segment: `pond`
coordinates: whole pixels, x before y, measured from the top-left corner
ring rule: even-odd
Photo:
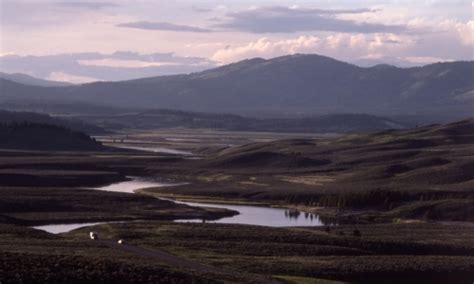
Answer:
[[[320,226],[324,224],[317,215],[284,208],[275,208],[262,206],[237,205],[206,203],[186,202],[171,200],[180,204],[185,204],[190,206],[203,207],[222,208],[237,211],[241,214],[230,217],[225,217],[218,220],[210,221],[205,222],[212,223],[241,224],[277,227],[306,226]],[[175,220],[175,222],[204,222],[201,220],[192,219],[190,220]]]
[[[320,226],[324,225],[322,221],[318,215],[282,208],[276,208],[261,206],[240,205],[209,203],[187,202],[164,198],[179,204],[185,204],[191,206],[201,207],[222,208],[236,211],[240,214],[230,217],[226,217],[212,221],[204,221],[210,223],[239,224],[278,227],[308,226]],[[134,178],[130,181],[120,182],[105,186],[94,188],[92,189],[99,190],[127,193],[132,193],[136,190],[146,188],[183,185],[185,183],[180,183],[160,182],[138,178]],[[86,226],[103,223],[83,223],[81,224],[67,224],[38,226],[34,228],[47,231],[53,233],[58,233],[67,232],[74,229]],[[203,222],[203,220],[191,219],[184,220],[175,220],[175,222]]]
[[[57,234],[67,232],[83,227],[96,225],[108,223],[113,223],[111,222],[97,222],[93,223],[83,223],[63,224],[54,224],[50,225],[34,226],[33,228],[45,231],[50,233]]]

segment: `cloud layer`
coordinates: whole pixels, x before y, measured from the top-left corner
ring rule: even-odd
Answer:
[[[134,29],[153,30],[170,31],[181,32],[197,32],[199,33],[208,32],[211,30],[192,26],[175,24],[171,23],[163,22],[156,22],[140,21],[136,22],[122,23],[117,25],[117,27],[136,28]]]
[[[386,62],[403,66],[419,65],[436,61],[474,60],[474,23],[472,19],[473,5],[465,0],[432,0],[428,1],[386,0],[355,1],[351,0],[295,0],[289,5],[277,0],[245,1],[222,1],[208,0],[201,2],[186,0],[181,1],[89,0],[0,0],[0,34],[2,38],[0,46],[0,72],[22,72],[43,78],[55,78],[78,81],[91,80],[120,80],[140,77],[192,72],[243,59],[255,57],[267,58],[296,53],[315,53],[354,63],[366,65]],[[130,52],[116,52],[126,49]]]
[[[274,6],[253,9],[237,12],[227,14],[227,18],[221,23],[216,25],[216,27],[233,30],[255,33],[293,33],[305,31],[318,31],[370,33],[383,32],[403,32],[407,28],[401,25],[390,25],[360,22],[338,18],[337,15],[348,14],[355,14],[371,12],[377,11],[368,9],[336,10],[311,9],[307,8],[291,8],[285,7]]]
[[[116,7],[119,5],[117,4],[112,2],[96,1],[69,1],[65,2],[57,2],[52,4],[59,7],[61,7],[87,9],[91,9],[95,10],[96,9],[100,9],[108,7]]]
[[[123,80],[146,77],[195,72],[210,68],[217,65],[208,59],[196,57],[182,57],[169,53],[138,54],[134,52],[120,51],[112,54],[89,53],[62,54],[46,56],[26,56],[8,55],[0,56],[0,64],[2,67],[2,71],[9,73],[22,73],[41,78],[79,83],[102,80],[103,81]]]
[[[378,33],[371,34],[359,33],[332,33],[325,35],[302,35],[290,38],[281,39],[269,37],[262,37],[244,44],[228,46],[217,50],[211,58],[216,62],[229,63],[247,58],[258,57],[269,58],[283,55],[299,53],[316,53],[363,65],[373,65],[381,63],[388,63],[403,66],[410,66],[421,65],[441,61],[461,60],[466,59],[470,60],[474,59],[473,48],[474,20],[465,24],[454,21],[448,21],[428,25],[435,28],[438,32],[426,34],[421,39],[417,36],[412,34]],[[424,27],[426,23],[418,22],[420,29]]]

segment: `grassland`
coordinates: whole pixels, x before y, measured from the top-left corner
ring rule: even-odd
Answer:
[[[327,207],[338,213],[352,211],[363,221],[390,221],[395,218],[461,221],[474,221],[474,177],[473,173],[474,139],[474,119],[445,125],[435,125],[407,130],[389,131],[373,134],[356,134],[333,138],[311,139],[294,139],[255,143],[218,150],[199,160],[185,160],[174,163],[168,163],[166,168],[159,165],[150,166],[149,171],[155,174],[189,181],[188,185],[170,188],[147,189],[148,193],[183,196],[192,196],[198,198],[235,199],[297,207],[316,212],[328,212]]]
[[[370,134],[354,134],[341,137],[273,140],[267,134],[259,141],[257,133],[236,143],[245,145],[224,147],[232,138],[215,136],[183,146],[183,140],[174,141],[178,149],[194,150],[200,154],[199,159],[174,155],[121,150],[109,151],[44,151],[0,150],[0,282],[26,283],[37,282],[60,283],[80,283],[84,280],[101,283],[209,283],[218,282],[241,283],[259,283],[260,278],[271,276],[282,283],[324,283],[328,281],[366,283],[471,283],[474,278],[474,238],[473,145],[474,123],[472,119],[452,124]],[[335,227],[273,228],[238,225],[169,223],[174,218],[209,219],[235,214],[228,211],[193,208],[157,199],[149,195],[175,197],[200,201],[213,201],[293,207],[335,218],[341,225]],[[58,236],[31,229],[25,226],[45,224],[108,221],[136,221],[96,226],[102,237],[114,240],[120,238],[137,247],[162,250],[182,258],[214,267],[239,272],[220,275],[171,267],[159,260],[141,257],[86,240],[89,227]],[[148,189],[132,194],[94,191],[86,188],[127,180],[130,175],[189,182],[182,186]],[[207,143],[215,138],[216,144]]]
[[[159,222],[136,222],[129,224],[112,224],[94,227],[102,236],[113,239],[124,238],[132,245],[164,250],[179,256],[217,267],[254,274],[281,276],[291,283],[319,283],[315,279],[346,281],[358,283],[444,283],[448,281],[454,283],[468,283],[474,276],[474,227],[449,226],[430,224],[398,224],[343,226],[327,228],[265,228],[253,226],[214,224],[190,224]],[[80,240],[88,230],[78,230],[64,235],[68,238]],[[359,233],[353,234],[356,229]]]
[[[0,224],[0,282],[6,283],[142,283],[217,283],[212,278],[196,271],[181,271],[160,262],[114,250],[90,240],[86,236],[75,239],[70,239],[19,226]]]

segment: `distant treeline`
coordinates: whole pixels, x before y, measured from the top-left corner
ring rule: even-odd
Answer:
[[[0,123],[15,123],[29,122],[33,123],[54,125],[61,126],[74,130],[84,132],[90,134],[103,134],[107,132],[104,129],[95,125],[76,119],[71,119],[59,118],[50,116],[50,115],[32,112],[22,112],[12,111],[0,110]]]
[[[9,149],[34,150],[99,150],[104,148],[104,146],[93,138],[82,132],[74,131],[64,127],[55,125],[27,122],[14,122],[6,123],[0,123],[0,148]]]
[[[297,195],[289,196],[285,201],[290,203],[303,204],[310,206],[334,207],[341,208],[375,208],[385,210],[390,210],[407,202],[414,201],[434,201],[450,199],[474,199],[474,194],[467,192],[450,192],[446,191],[432,192],[416,192],[388,190],[382,190],[369,190],[357,192],[348,192],[337,194],[330,194],[310,197],[302,195]]]
[[[202,128],[218,130],[237,131],[280,132],[312,132],[316,133],[337,132],[352,132],[407,128],[407,124],[398,122],[387,118],[372,115],[362,114],[341,114],[325,115],[301,118],[274,118],[260,119],[230,114],[191,112],[163,109],[156,109],[137,113],[133,113],[118,115],[104,115],[82,116],[81,119],[108,129],[134,128],[147,129],[174,128],[182,127],[187,128]]]

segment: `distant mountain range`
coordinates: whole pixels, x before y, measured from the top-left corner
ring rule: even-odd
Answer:
[[[9,74],[9,73],[0,72],[0,78],[12,81],[18,83],[26,85],[36,86],[49,87],[55,87],[72,86],[73,84],[65,82],[52,81],[48,80],[41,79],[24,74],[20,73]]]
[[[334,113],[366,113],[382,115],[419,114],[465,116],[471,114],[474,106],[474,61],[441,63],[411,68],[399,68],[388,65],[379,65],[368,68],[360,67],[318,55],[290,55],[267,60],[255,58],[188,75],[165,76],[118,82],[99,82],[80,85],[60,87],[46,87],[30,86],[5,79],[0,80],[0,102],[25,101],[36,101],[56,103],[72,103],[76,102],[106,106],[150,109],[161,108],[208,112],[226,112],[238,114],[262,115],[266,114],[285,115],[325,114]]]

